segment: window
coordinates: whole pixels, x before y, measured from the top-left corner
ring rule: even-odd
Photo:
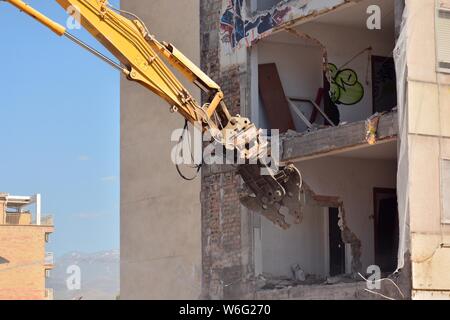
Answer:
[[[450,159],[444,159],[442,160],[441,169],[441,189],[442,187],[441,193],[443,205],[443,223],[448,224],[450,224]]]
[[[437,10],[436,25],[436,29],[437,63],[437,67],[439,72],[450,73],[450,17],[450,9],[445,9],[441,8]]]

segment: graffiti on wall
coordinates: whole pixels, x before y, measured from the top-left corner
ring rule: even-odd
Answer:
[[[260,12],[253,16],[249,15],[247,11],[247,0],[225,0],[225,5],[220,21],[220,31],[222,44],[232,50],[242,46],[250,46],[258,40],[271,33],[273,29],[288,21],[305,14],[308,5],[311,0],[283,0],[278,2],[272,9]]]
[[[345,2],[344,0],[328,0],[324,1],[300,0],[280,0],[271,10],[259,11],[255,15],[248,14],[248,0],[224,0],[223,5],[222,14],[220,18],[220,33],[222,46],[226,48],[228,53],[232,53],[234,49],[244,46],[248,47],[271,33],[275,28],[280,26],[287,22],[298,18],[307,16],[323,10],[328,7],[331,8],[336,6]]]
[[[248,46],[253,42],[260,38],[262,34],[271,30],[283,22],[286,16],[291,10],[292,8],[286,4],[276,7],[253,18],[247,19],[245,0],[228,0],[228,4],[220,20],[221,40],[232,48],[242,45],[242,41]]]
[[[337,105],[354,105],[358,103],[363,99],[364,95],[364,87],[359,80],[357,74],[354,70],[346,68],[341,70],[334,64],[330,63],[329,68],[331,81],[330,88],[330,97],[333,102]]]

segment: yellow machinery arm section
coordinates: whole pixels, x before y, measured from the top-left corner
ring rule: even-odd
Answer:
[[[138,19],[131,20],[118,13],[111,8],[106,0],[56,0],[66,11],[71,7],[75,9],[81,18],[81,24],[87,30],[113,54],[124,66],[123,71],[129,79],[140,83],[167,101],[171,107],[192,123],[199,121],[212,125],[209,120],[218,106],[223,105],[221,120],[225,122],[230,120],[230,116],[222,102],[223,94],[218,85],[213,81],[171,44],[161,43],[155,39]],[[164,58],[190,81],[196,84],[205,91],[212,94],[214,98],[204,110],[160,58]],[[51,20],[20,0],[6,0],[21,10],[30,15],[48,27],[57,34],[72,37],[64,27]]]
[[[119,64],[105,56],[72,35],[63,27],[20,0],[3,0],[13,5],[42,23],[59,36],[64,36],[85,48],[125,74],[128,79],[139,83],[167,101],[173,112],[178,112],[188,121],[194,124],[201,123],[202,131],[209,131],[216,141],[220,142],[225,148],[237,150],[238,157],[246,161],[259,159],[261,155],[270,154],[268,143],[249,119],[238,116],[231,116],[224,102],[224,96],[219,86],[171,44],[157,41],[141,20],[133,14],[111,7],[107,0],[55,0],[68,12],[75,12],[82,26],[111,52],[121,62]],[[283,227],[287,227],[284,217],[280,212],[280,208],[287,207],[290,214],[297,218],[300,214],[300,198],[301,178],[294,166],[284,167],[269,175],[261,175],[261,168],[267,166],[259,162],[256,164],[240,165],[238,170],[250,192],[241,199],[244,205],[254,210],[258,210],[270,220]],[[190,82],[198,86],[210,99],[202,106],[197,102],[164,62],[169,64]]]

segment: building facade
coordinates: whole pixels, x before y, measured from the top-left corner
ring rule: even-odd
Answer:
[[[161,157],[169,154],[170,134],[179,119],[160,125],[159,111],[139,109],[139,119],[132,109],[144,104],[160,105],[151,95],[137,95],[141,88],[122,82],[122,137],[131,138],[122,143],[122,256],[122,297],[233,299],[368,299],[449,298],[450,281],[444,270],[450,265],[449,238],[449,139],[448,124],[450,51],[448,41],[450,2],[430,0],[203,0],[190,3],[149,4],[131,0],[121,3],[124,8],[140,14],[159,39],[172,42],[195,61],[200,56],[202,70],[220,84],[232,113],[247,116],[261,128],[280,129],[280,153],[282,162],[295,164],[302,173],[304,188],[302,219],[284,230],[239,203],[242,181],[232,166],[203,166],[201,185],[191,184],[187,195],[185,185],[169,171],[160,183],[162,171],[151,168],[144,172],[141,163],[165,163]],[[155,191],[172,185],[174,201],[162,219]],[[181,11],[200,18],[198,39],[196,23],[190,30],[184,25],[197,19],[172,19]],[[148,193],[133,201],[140,206],[129,206],[128,195],[137,195],[132,184]],[[164,144],[157,158],[143,151],[141,142],[149,144],[149,149]],[[158,131],[159,141],[153,142],[151,132],[134,132],[144,127]],[[180,281],[197,290],[169,289]],[[368,287],[364,279],[373,276],[380,280],[375,287]],[[128,268],[128,263],[138,263],[142,267]],[[181,201],[179,191],[188,197]],[[183,210],[178,208],[179,201],[184,202]],[[191,272],[177,273],[180,268]]]
[[[40,195],[32,196],[13,196],[0,192],[0,300],[53,300],[53,291],[46,288],[46,278],[48,273],[53,267],[53,254],[46,252],[45,247],[50,235],[54,231],[53,222],[51,216],[41,217],[40,208]],[[32,205],[36,206],[34,214],[26,208]]]
[[[201,289],[201,253],[200,180],[188,182],[179,178],[171,158],[171,152],[174,145],[171,141],[173,129],[183,127],[183,120],[170,113],[166,103],[160,98],[142,87],[122,78],[121,85],[121,299],[183,299],[199,297]],[[127,11],[136,13],[147,25],[150,31],[159,39],[169,39],[175,43],[180,50],[199,64],[199,6],[197,0],[191,1],[160,0],[148,2],[137,0],[121,1],[121,8]],[[191,85],[192,94],[200,95]]]

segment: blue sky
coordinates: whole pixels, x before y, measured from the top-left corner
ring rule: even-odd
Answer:
[[[35,21],[8,4],[0,1],[0,56],[2,61],[0,76],[0,138],[2,142],[0,150],[0,191],[18,195],[43,194],[43,213],[52,213],[55,219],[55,231],[47,248],[59,255],[71,251],[92,252],[119,248],[119,155],[120,121],[119,116],[120,100],[119,73],[103,62],[64,38],[59,38]],[[65,24],[66,15],[63,9],[54,1],[27,0],[30,4],[60,23]],[[84,30],[71,30],[73,34],[100,49],[99,44]],[[117,5],[118,1],[110,1]]]

